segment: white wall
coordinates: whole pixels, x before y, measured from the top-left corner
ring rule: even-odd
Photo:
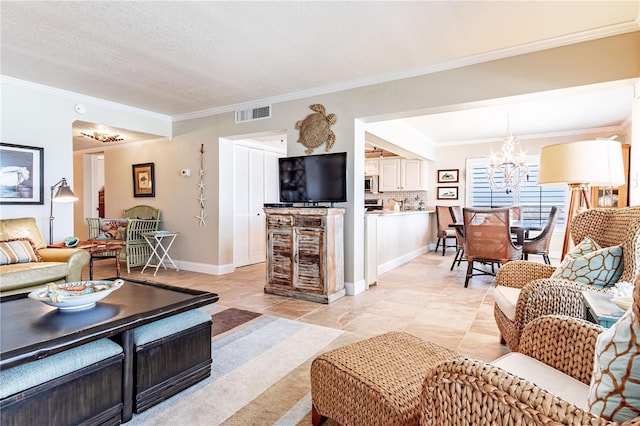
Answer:
[[[40,147],[44,147],[44,204],[24,206],[16,205],[0,205],[0,217],[7,218],[33,216],[46,240],[48,240],[50,198],[50,188],[64,176],[77,196],[82,194],[82,181],[77,179],[74,171],[77,165],[72,158],[72,124],[74,120],[81,119],[94,122],[100,122],[150,133],[171,135],[171,124],[166,118],[162,120],[143,116],[135,113],[134,109],[130,108],[126,112],[109,108],[103,100],[100,104],[90,104],[86,96],[79,95],[74,97],[43,86],[38,87],[2,77],[1,139],[5,143]],[[67,236],[74,234],[74,215],[83,204],[81,200],[75,203],[55,203],[54,208],[54,241],[60,241]],[[88,112],[84,115],[77,114],[73,106],[78,103],[85,103]]]

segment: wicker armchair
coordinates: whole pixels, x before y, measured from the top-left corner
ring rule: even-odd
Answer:
[[[496,275],[495,285],[513,289],[511,294],[516,298],[514,314],[510,320],[509,314],[502,311],[496,303],[494,310],[494,316],[502,337],[512,351],[519,350],[520,335],[527,324],[540,316],[552,314],[583,318],[584,312],[581,290],[606,291],[594,287],[563,279],[549,279],[556,268],[549,265],[525,261],[513,261],[501,267]],[[640,206],[615,209],[600,208],[588,210],[576,216],[571,223],[571,233],[574,243],[578,243],[588,236],[594,239],[600,246],[605,247],[622,244],[624,268],[620,281],[633,282],[640,276]]]
[[[492,364],[466,358],[452,358],[431,369],[424,380],[421,398],[421,425],[445,426],[450,425],[560,425],[620,425],[585,411],[586,401],[579,407],[520,377]],[[583,320],[564,316],[551,315],[535,319],[526,326],[521,337],[520,352],[545,364],[589,386],[593,370],[596,338],[603,328]],[[637,280],[634,298],[635,319],[640,322],[640,280]],[[622,423],[623,426],[640,425],[640,416]]]

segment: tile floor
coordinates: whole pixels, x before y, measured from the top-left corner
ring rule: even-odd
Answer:
[[[493,276],[472,277],[467,289],[463,287],[466,267],[465,263],[450,272],[454,251],[449,249],[446,256],[432,252],[426,253],[403,265],[379,276],[378,284],[355,296],[346,296],[328,305],[263,293],[266,272],[264,263],[239,268],[232,274],[217,276],[185,271],[166,270],[160,269],[156,277],[148,270],[142,275],[140,267],[132,269],[131,275],[126,273],[126,266],[122,265],[122,276],[160,282],[167,284],[215,292],[221,297],[218,303],[222,305],[350,331],[365,336],[375,335],[391,330],[401,330],[434,342],[472,357],[490,361],[508,352],[508,348],[500,343],[499,333],[493,317]],[[115,273],[113,259],[94,262],[94,279],[113,277]],[[83,276],[88,277],[88,266]]]

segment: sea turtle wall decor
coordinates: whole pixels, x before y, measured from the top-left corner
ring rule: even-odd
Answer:
[[[296,122],[295,129],[300,130],[298,142],[303,144],[308,149],[304,150],[306,154],[312,154],[314,149],[326,142],[326,152],[331,149],[335,141],[335,134],[329,127],[337,122],[337,118],[335,114],[326,115],[324,106],[320,104],[312,104],[309,108],[315,112],[309,115],[303,120]]]

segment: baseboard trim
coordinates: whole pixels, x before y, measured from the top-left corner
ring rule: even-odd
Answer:
[[[223,275],[235,272],[235,268],[233,264],[221,265],[216,265],[193,262],[179,261],[174,261],[180,270],[202,273],[213,275]]]
[[[393,269],[400,266],[429,251],[429,246],[424,246],[417,249],[382,264],[378,265],[378,275]]]

